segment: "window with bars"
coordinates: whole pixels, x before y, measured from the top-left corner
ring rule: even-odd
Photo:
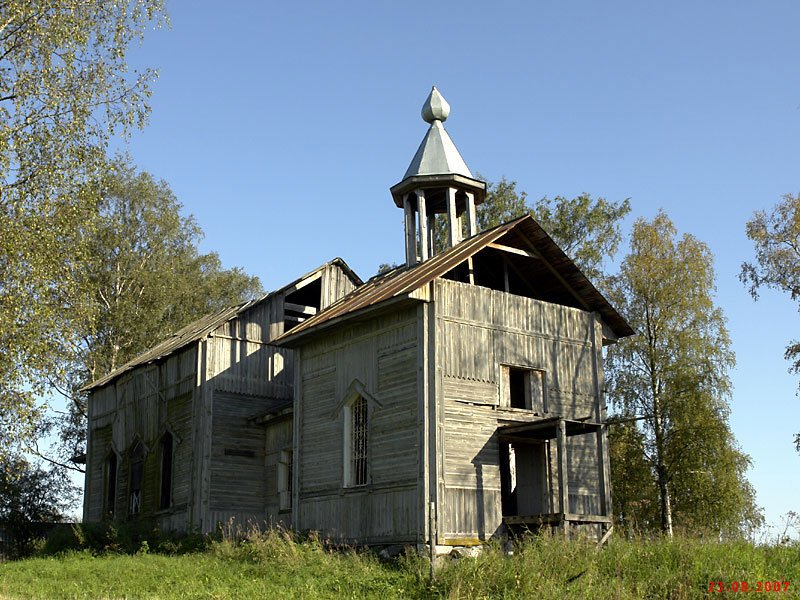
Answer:
[[[356,486],[368,484],[368,405],[366,399],[362,397],[358,397],[351,407],[352,434],[351,447],[351,485]]]

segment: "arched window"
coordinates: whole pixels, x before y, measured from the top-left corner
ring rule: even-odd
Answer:
[[[112,518],[115,513],[117,483],[117,476],[118,458],[116,453],[112,450],[107,457],[104,466],[104,514]]]
[[[159,509],[166,509],[170,508],[172,500],[173,447],[173,437],[170,432],[166,432],[162,437],[159,445],[160,463],[160,484]]]
[[[141,440],[135,442],[130,454],[131,458],[129,486],[129,515],[137,515],[141,512],[142,498],[142,489],[144,470],[144,461],[146,454],[146,449]]]
[[[350,424],[349,480],[347,485],[354,486],[366,485],[368,481],[368,436],[369,424],[368,420],[369,414],[367,400],[359,395],[346,409],[346,414]]]

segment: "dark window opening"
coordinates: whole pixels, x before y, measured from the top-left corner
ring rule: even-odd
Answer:
[[[160,495],[159,504],[159,509],[166,509],[171,506],[172,498],[172,482],[173,460],[173,438],[170,433],[166,433],[162,438],[160,443],[161,469]]]
[[[142,489],[145,453],[144,445],[140,441],[135,446],[131,454],[131,459],[129,489],[129,515],[137,515],[141,512],[142,502]]]
[[[115,505],[117,481],[117,455],[113,451],[107,458],[105,467],[106,489],[104,507],[104,513],[109,516],[113,517],[115,512]]]
[[[317,279],[290,293],[286,294],[284,306],[284,331],[287,331],[315,314],[322,306],[321,298],[322,294],[322,277],[317,278]]]
[[[530,410],[540,414],[547,412],[546,383],[545,371],[538,369],[531,369],[506,366],[504,370],[504,383],[506,388],[504,405],[513,408]]]
[[[530,409],[529,396],[526,390],[527,384],[526,380],[528,371],[523,369],[509,368],[509,390],[510,406],[513,408]]]

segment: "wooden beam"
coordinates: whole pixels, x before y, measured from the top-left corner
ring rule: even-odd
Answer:
[[[566,427],[563,419],[559,419],[557,429],[557,460],[558,470],[557,474],[559,486],[559,513],[569,513],[568,490],[568,463],[566,453]]]
[[[539,255],[543,262],[549,270],[578,302],[583,306],[585,310],[590,311],[592,310],[584,300],[553,266],[550,263],[550,262]],[[525,244],[534,252],[538,254],[538,252],[531,242],[523,236],[518,236],[518,239],[522,239]]]
[[[304,317],[299,317],[288,315],[284,315],[284,321],[288,321],[297,323],[301,323],[306,320]]]
[[[298,313],[306,315],[313,315],[319,311],[316,307],[297,304],[286,302],[284,304],[284,309],[289,311]]]
[[[518,248],[492,242],[487,244],[487,247],[506,252],[532,258],[540,258],[540,256],[533,252]]]

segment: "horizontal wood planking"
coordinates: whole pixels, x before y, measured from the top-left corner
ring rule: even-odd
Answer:
[[[584,311],[447,280],[436,280],[436,314],[437,366],[441,373],[440,401],[442,405],[443,504],[440,508],[441,532],[445,536],[479,537],[498,528],[502,519],[500,504],[499,448],[495,434],[499,416],[504,422],[529,420],[527,415],[495,410],[501,399],[501,366],[505,364],[545,370],[548,412],[571,418],[594,417],[596,400],[592,340],[595,330],[594,315]],[[599,508],[596,436],[572,436],[567,443],[569,498],[572,507],[588,509]],[[557,497],[556,455],[553,444],[548,474],[550,496]]]
[[[416,512],[419,450],[417,388],[417,310],[413,307],[316,340],[303,348],[301,425],[303,437],[299,460],[300,507],[298,516],[300,529],[317,529],[337,538],[357,538],[361,541],[391,538],[393,529],[397,535],[416,536],[417,524]],[[355,378],[378,403],[370,406],[369,429],[369,462],[370,484],[362,489],[343,489],[343,453],[344,411],[337,411],[348,388]],[[397,492],[398,485],[412,491]],[[358,523],[363,516],[364,521],[359,534]]]
[[[283,400],[261,398],[216,392],[214,396],[213,407],[211,465],[211,511],[230,510],[244,512],[264,518],[264,500],[266,493],[264,466],[265,462],[264,427],[254,422],[256,418],[285,404]]]
[[[414,542],[419,540],[416,528],[416,519],[417,493],[415,484],[405,488],[388,489],[377,492],[372,490],[349,490],[340,495],[308,496],[302,499],[300,510],[300,520],[303,529],[319,531],[327,538],[337,541],[365,543],[391,543]]]

